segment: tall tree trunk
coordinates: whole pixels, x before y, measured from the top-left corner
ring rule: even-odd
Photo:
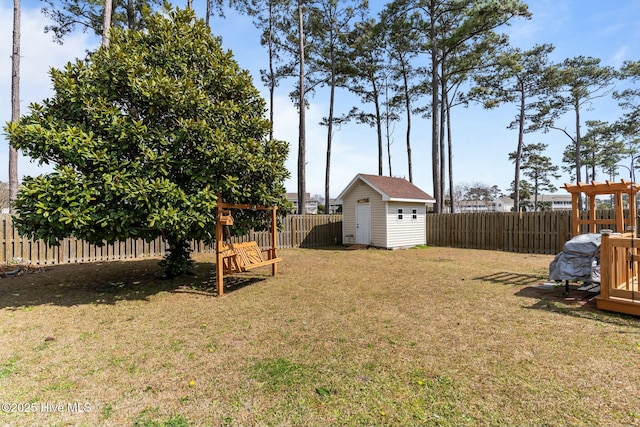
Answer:
[[[578,103],[576,100],[575,111],[575,115],[576,137],[575,141],[576,163],[576,183],[581,182],[581,146],[580,123],[580,108]],[[578,204],[580,207],[580,209],[586,209],[586,206],[583,207],[583,197],[582,193],[578,193]]]
[[[387,159],[388,163],[389,177],[393,177],[392,171],[392,167],[391,158],[392,158],[390,149],[391,143],[390,115],[389,106],[388,83],[385,78],[385,136],[387,148]]]
[[[434,196],[436,202],[434,206],[434,213],[442,213],[440,187],[440,182],[441,178],[439,165],[440,163],[439,136],[440,132],[438,110],[439,112],[439,80],[438,69],[439,65],[438,56],[437,31],[436,33],[435,1],[431,0],[430,5],[431,10],[430,29],[431,51],[431,80],[432,98],[431,102],[432,120],[432,172]]]
[[[450,201],[450,213],[454,213],[454,191],[453,168],[452,136],[451,127],[450,107],[449,102],[448,96],[443,98],[443,102],[445,102],[446,120],[447,129],[448,149],[447,151],[448,155],[449,197]]]
[[[406,140],[407,152],[408,166],[409,182],[413,183],[412,165],[411,142],[411,102],[408,85],[408,78],[405,66],[402,64],[403,72],[403,79],[405,102],[405,107],[407,115],[406,120],[407,118]]]
[[[539,207],[538,202],[538,189],[539,185],[538,178],[535,178],[534,181],[534,213],[536,210],[537,212]]]
[[[306,136],[305,113],[305,89],[304,84],[305,72],[304,37],[303,14],[303,0],[298,0],[298,20],[299,42],[299,133],[298,160],[298,214],[306,214],[305,204],[306,184]]]
[[[127,0],[127,17],[128,29],[130,30],[134,30],[136,26],[135,17],[135,0]]]
[[[205,23],[208,29],[211,30],[210,24],[211,6],[211,1],[213,0],[206,0],[206,8]]]
[[[383,175],[383,139],[382,134],[381,113],[379,99],[379,93],[377,89],[376,81],[374,76],[370,76],[372,84],[372,89],[374,98],[374,102],[376,118],[377,139],[378,145],[378,175],[381,176]]]
[[[103,25],[102,46],[107,48],[109,45],[109,33],[111,26],[112,4],[112,0],[105,0],[104,11]]]
[[[440,188],[439,190],[440,198],[439,202],[441,207],[439,212],[444,212],[445,182],[446,171],[445,170],[445,141],[446,109],[448,104],[447,102],[448,95],[446,89],[447,81],[445,77],[445,59],[443,56],[441,59],[440,88],[441,92],[440,97],[440,108],[439,112],[440,116],[439,150],[440,156],[439,172],[440,180]]]
[[[576,166],[576,181],[578,184],[581,180],[581,172],[580,170],[582,165],[581,158],[581,149],[580,126],[580,112],[579,107],[577,104],[575,107],[575,119],[576,137],[575,144]]]
[[[269,140],[273,140],[274,132],[274,102],[276,83],[274,73],[274,55],[273,30],[274,32],[273,23],[274,20],[273,15],[274,14],[273,7],[273,1],[270,0],[268,7],[269,8],[268,39],[269,72],[269,107],[270,125]],[[209,3],[212,0],[208,0]]]
[[[516,153],[515,164],[514,187],[514,212],[518,212],[520,209],[520,173],[521,161],[524,148],[524,137],[525,115],[526,108],[525,103],[525,90],[524,83],[520,83],[520,108],[518,122],[518,143]]]
[[[329,215],[330,199],[330,179],[331,159],[331,155],[333,131],[333,121],[335,97],[335,77],[334,70],[332,70],[331,80],[329,114],[328,121],[326,161],[325,178],[325,208],[324,213]],[[333,61],[332,66],[333,68]]]
[[[20,0],[14,0],[13,21],[13,36],[12,59],[11,101],[12,109],[12,122],[17,122],[20,117],[20,42],[21,30],[20,26],[21,20],[21,7]],[[10,213],[13,213],[13,205],[18,193],[18,172],[17,168],[18,158],[18,154],[16,149],[10,145],[9,148],[9,205]]]

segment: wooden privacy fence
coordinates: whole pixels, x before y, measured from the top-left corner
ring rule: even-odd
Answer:
[[[427,214],[427,244],[431,246],[443,246],[464,248],[498,250],[523,253],[556,254],[561,251],[565,242],[571,238],[571,218],[570,211],[550,212],[496,213]],[[150,242],[132,239],[100,247],[72,238],[63,239],[60,246],[50,246],[41,241],[36,241],[20,238],[12,226],[10,215],[0,215],[0,265],[16,259],[37,264],[50,264],[150,258],[163,256],[168,247],[160,237]],[[317,247],[342,244],[342,215],[290,215],[282,220],[282,228],[277,235],[279,248],[308,247]],[[253,232],[233,238],[233,242],[256,241],[261,248],[270,248],[270,232]],[[213,252],[214,248],[194,240],[190,248],[196,253]],[[614,218],[614,211],[598,211],[595,215],[599,218]]]
[[[0,264],[10,263],[14,260],[20,260],[25,263],[42,264],[52,264],[150,258],[164,256],[168,246],[161,237],[147,243],[141,239],[131,239],[101,246],[89,244],[74,238],[64,238],[59,246],[51,246],[42,241],[35,241],[20,237],[13,227],[10,215],[0,215]],[[289,215],[282,220],[282,228],[277,235],[279,248],[306,247],[318,247],[342,243],[342,215]],[[257,232],[252,231],[245,235],[232,238],[232,242],[256,241],[261,248],[271,248],[270,231]],[[215,250],[213,245],[207,245],[199,241],[193,241],[190,248],[196,253],[207,253]]]
[[[511,252],[547,254],[555,254],[561,251],[565,242],[571,239],[571,211],[557,211],[553,212],[511,212],[507,213],[497,212],[464,213],[456,214],[433,214],[427,215],[427,244],[431,246],[440,246],[479,249],[501,250]],[[595,212],[597,218],[610,219],[614,218],[614,211],[603,210]],[[583,211],[580,218],[585,218],[588,213]],[[585,226],[581,233],[587,233]]]

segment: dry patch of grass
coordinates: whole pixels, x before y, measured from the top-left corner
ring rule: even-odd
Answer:
[[[170,426],[203,425],[551,425],[640,425],[640,325],[637,318],[595,310],[593,303],[562,298],[562,288],[546,291],[533,287],[545,281],[551,256],[440,248],[393,251],[372,250],[346,251],[335,248],[323,250],[283,249],[279,276],[271,278],[267,269],[230,280],[224,298],[213,296],[212,256],[199,256],[195,275],[172,281],[160,280],[156,260],[48,267],[45,272],[0,281],[0,403],[10,404],[0,415],[0,425],[91,425]]]

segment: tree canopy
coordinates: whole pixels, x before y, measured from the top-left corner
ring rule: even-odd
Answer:
[[[72,236],[93,243],[113,242],[131,237],[150,239],[163,235],[179,263],[188,264],[187,240],[192,239],[211,241],[215,236],[215,207],[220,194],[227,202],[287,206],[284,181],[289,175],[284,165],[289,150],[286,142],[268,139],[270,124],[265,117],[265,103],[254,86],[249,73],[240,68],[230,53],[223,51],[220,40],[211,36],[204,22],[195,18],[192,11],[176,9],[148,16],[146,31],[113,29],[109,47],[101,48],[86,60],[68,64],[61,70],[51,69],[54,96],[30,107],[30,113],[5,127],[12,145],[41,162],[56,166],[50,174],[25,178],[16,203],[18,214],[15,223],[20,234],[55,244],[62,238]],[[242,211],[236,218],[233,230],[263,229],[268,223],[267,212]],[[171,276],[185,271],[179,266],[172,270],[164,268]]]

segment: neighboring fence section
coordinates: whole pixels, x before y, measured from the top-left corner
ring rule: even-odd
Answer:
[[[440,246],[479,249],[488,249],[524,253],[555,254],[561,251],[565,242],[571,238],[571,211],[556,211],[554,212],[533,212],[511,213],[490,212],[451,214],[433,214],[427,215],[427,244],[431,246]],[[596,218],[609,219],[614,218],[614,211],[604,210],[596,213]],[[582,217],[586,218],[587,212],[583,212]],[[580,232],[588,232],[586,228]]]
[[[167,248],[166,242],[159,238],[149,242],[139,239],[131,239],[101,246],[92,245],[74,238],[64,238],[59,246],[50,246],[41,241],[34,241],[20,237],[13,227],[10,215],[0,215],[0,265],[19,259],[26,263],[41,264],[52,264],[150,258],[163,256]],[[283,219],[282,230],[278,232],[278,248],[302,247],[317,247],[337,244],[341,244],[342,234],[342,215],[290,215]],[[246,235],[233,238],[234,242],[255,240],[263,248],[271,247],[270,232],[252,232]],[[197,253],[213,252],[214,248],[201,242],[193,241],[190,248]]]

